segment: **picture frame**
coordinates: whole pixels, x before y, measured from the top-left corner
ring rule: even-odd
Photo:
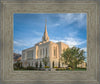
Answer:
[[[99,12],[100,6],[99,7],[100,3],[99,1],[90,1],[92,0],[86,1],[79,0],[71,1],[55,1],[57,0],[51,1],[35,1],[31,0],[27,1],[26,0],[21,1],[11,0],[4,0],[6,1],[1,1],[0,5],[1,5],[1,44],[1,48],[0,52],[1,52],[0,56],[1,64],[1,79],[0,83],[6,84],[9,83],[25,83],[39,84],[43,83],[44,84],[49,84],[51,83],[56,84],[54,83],[61,84],[83,84],[88,84],[92,83],[95,84],[99,84],[100,82],[100,76],[99,78],[100,72],[100,64],[99,66],[100,60],[100,51],[99,53],[100,48],[99,44],[100,42],[100,38],[99,36],[100,32],[99,28],[100,30],[100,10]],[[16,13],[87,13],[87,71],[74,71],[60,72],[62,71],[57,72],[53,71],[55,72],[44,71],[46,72],[40,71],[14,71],[13,68],[13,14]]]

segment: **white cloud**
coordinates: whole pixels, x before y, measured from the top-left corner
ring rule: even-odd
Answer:
[[[47,27],[52,28],[56,27],[62,24],[56,23],[54,24],[48,24]]]
[[[25,40],[14,40],[14,46],[19,47],[31,47],[35,45],[33,44],[35,44],[41,40],[41,38],[34,38],[33,40],[33,37],[31,41],[31,39]]]
[[[33,47],[33,46],[42,39],[39,38],[37,38],[33,40],[29,39],[31,40],[14,40],[14,50],[12,50],[16,53],[22,54],[22,50],[26,49],[27,48]],[[16,47],[17,47],[17,48],[16,49]]]
[[[66,14],[59,14],[58,16],[60,17],[61,21],[61,22],[65,22],[67,26],[68,25],[71,24],[75,22],[77,22],[77,26],[80,27],[84,26],[86,23],[85,17],[85,13],[75,14],[76,13],[72,14],[74,13],[70,13]]]
[[[19,41],[14,41],[14,46],[26,46],[22,41],[18,40]]]
[[[68,32],[68,36],[70,37],[74,37],[78,35],[78,31],[70,31],[72,32]]]
[[[54,26],[59,26],[61,24],[56,24],[58,23],[54,24]]]
[[[22,51],[17,50],[19,49],[14,49],[14,53],[22,54]]]
[[[41,32],[33,31],[34,34],[38,36],[42,36],[44,34]]]
[[[85,47],[81,49],[84,50],[86,52],[87,52],[87,48]]]
[[[69,45],[69,47],[71,47],[81,45],[87,42],[85,41],[87,40],[82,41],[84,40],[80,39],[69,37],[68,37],[61,39],[61,38],[58,40],[53,39],[49,40],[52,41],[56,43],[57,42],[64,42],[64,43]],[[40,41],[41,41],[41,38],[37,38],[34,40],[27,40],[23,41],[25,40],[20,40],[14,41],[14,47],[16,47],[17,47],[21,50],[25,49],[26,48],[32,47],[33,46]],[[20,53],[21,55],[21,51],[17,50],[16,48],[14,50],[15,53]],[[85,51],[87,51],[87,48],[81,48]]]
[[[84,41],[80,39],[77,39],[69,37],[70,38],[66,38],[63,40],[50,40],[54,42],[60,42],[58,41],[63,42],[69,45],[69,47],[71,47],[81,45],[87,42],[86,41],[85,39]]]
[[[71,38],[67,38],[65,42],[67,44],[71,47],[81,45],[87,42],[85,41],[87,40],[83,41],[80,39]]]

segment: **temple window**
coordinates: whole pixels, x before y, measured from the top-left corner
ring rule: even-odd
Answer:
[[[27,52],[27,58],[28,60],[33,59],[33,50],[31,50]]]
[[[57,57],[57,46],[56,48],[56,59]]]
[[[42,55],[42,49],[40,49],[40,58]]]
[[[55,46],[54,48],[54,57],[55,55]]]
[[[44,56],[44,47],[43,49],[43,58]]]

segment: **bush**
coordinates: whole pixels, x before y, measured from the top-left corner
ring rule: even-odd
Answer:
[[[33,66],[29,66],[27,67],[23,67],[19,69],[20,68],[14,68],[14,70],[37,70],[44,71],[46,69],[41,68],[31,67]]]
[[[27,70],[34,70],[35,68],[31,66],[29,66],[28,65]]]
[[[68,67],[68,70],[72,70],[72,68],[70,67]]]
[[[14,67],[14,70],[27,70],[27,68],[23,67],[20,68]]]
[[[54,68],[58,68],[56,65]]]
[[[66,68],[56,68],[57,71],[61,71],[66,70]]]
[[[49,66],[45,66],[45,68],[49,68]]]

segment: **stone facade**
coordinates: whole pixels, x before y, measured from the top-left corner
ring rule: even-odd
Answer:
[[[47,57],[49,59],[47,67],[48,66],[51,68],[55,67],[59,67],[59,66],[63,67],[66,65],[63,65],[63,64],[60,60],[61,55],[64,49],[68,48],[69,46],[62,42],[59,42],[55,43],[51,41],[49,41],[49,38],[47,30],[47,26],[45,23],[45,30],[44,34],[42,38],[42,41],[34,45],[36,46],[29,48],[22,51],[22,58],[23,66],[25,67],[30,66],[34,66],[35,68],[35,63],[38,62],[38,68],[40,64],[40,61],[42,63],[42,67],[44,67],[43,58]]]

